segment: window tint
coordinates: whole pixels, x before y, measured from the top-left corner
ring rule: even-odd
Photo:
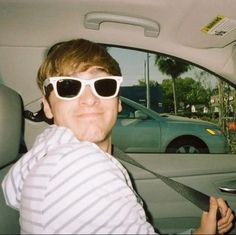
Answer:
[[[132,127],[139,138],[146,139],[142,142],[147,144],[149,138],[156,138],[158,143],[159,147],[154,149],[159,152],[168,152],[171,148],[173,152],[188,153],[236,153],[236,92],[234,88],[217,76],[203,69],[184,61],[169,56],[153,53],[124,48],[112,47],[107,47],[110,54],[119,62],[124,79],[120,92],[121,97],[125,97],[129,100],[123,100],[123,109],[119,116],[118,121],[113,136],[114,141],[119,145],[123,146],[122,141],[127,141],[127,145],[135,145],[135,141],[128,137]],[[119,119],[137,119],[137,122],[124,122],[131,125],[122,125]],[[129,103],[130,99],[143,106],[137,106],[133,103]],[[135,146],[131,146],[134,151]],[[145,136],[141,134],[145,132]]]

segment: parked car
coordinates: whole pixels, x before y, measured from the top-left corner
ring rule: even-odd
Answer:
[[[229,89],[235,92],[236,82],[236,5],[235,0],[146,0],[52,0],[48,1],[36,0],[0,0],[0,91],[10,96],[4,101],[0,96],[0,182],[13,162],[25,152],[25,146],[30,150],[36,138],[47,126],[46,122],[33,122],[23,118],[19,107],[35,112],[40,109],[42,95],[37,86],[36,81],[37,70],[49,47],[58,42],[78,38],[83,38],[94,41],[106,46],[108,50],[120,64],[124,80],[123,86],[132,86],[143,79],[147,88],[148,80],[160,83],[166,79],[170,84],[180,78],[192,78],[190,85],[196,81],[191,98],[204,97],[198,85],[200,81],[209,86],[215,94],[211,98],[212,112],[217,113],[217,121],[223,121],[227,112],[219,112],[223,106],[235,108],[235,98],[228,100],[226,94]],[[224,138],[216,126],[204,123],[191,125],[197,120],[188,119],[188,122],[175,119],[168,114],[159,115],[137,104],[123,99],[124,109],[120,115],[114,133],[114,143],[122,147],[131,157],[150,170],[167,176],[192,187],[206,194],[224,198],[233,210],[236,211],[236,153],[224,153]],[[150,222],[164,234],[175,234],[198,226],[202,211],[151,174],[126,162],[122,162],[131,175],[136,190],[143,200]],[[201,71],[195,70],[180,74],[174,80],[171,76],[158,71],[155,61],[155,55],[164,55],[169,59],[174,58],[201,69]],[[19,234],[18,213],[5,205],[2,189],[0,192],[0,234]],[[181,144],[174,144],[175,150],[168,148],[172,142],[170,135],[174,134],[178,136],[183,132],[189,136],[195,134],[201,141],[201,146],[194,141],[189,149],[190,154],[182,154]],[[180,98],[186,98],[186,89],[179,87],[176,95],[184,95]],[[152,133],[146,133],[146,125],[159,121],[158,125],[152,125]],[[181,100],[183,106],[179,105],[180,110],[188,104]],[[159,102],[163,104],[164,100],[154,103],[159,107]],[[173,125],[168,133],[167,125]],[[236,228],[230,232],[236,235]],[[200,128],[210,128],[208,132]],[[172,106],[167,110],[174,111]],[[183,123],[189,126],[186,130]],[[197,104],[203,105],[200,100]],[[124,130],[125,134],[120,133]]]
[[[113,130],[113,143],[126,152],[135,153],[204,153],[226,153],[228,148],[227,145],[227,140],[225,136],[217,125],[209,122],[166,114],[159,114],[131,100],[121,96],[123,111],[118,115],[118,119],[115,127]]]

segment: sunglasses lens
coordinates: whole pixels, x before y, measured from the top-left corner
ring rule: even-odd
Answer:
[[[94,85],[95,89],[98,94],[99,95],[103,97],[108,97],[112,96],[116,93],[117,87],[117,81],[113,79],[100,79],[102,80],[97,80]]]
[[[80,92],[81,88],[81,82],[76,80],[68,79],[62,79],[57,82],[57,91],[59,95],[60,96],[66,98],[70,98],[74,97]]]

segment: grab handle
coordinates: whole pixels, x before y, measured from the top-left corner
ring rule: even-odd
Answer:
[[[139,26],[144,28],[144,35],[147,37],[158,37],[160,30],[159,24],[156,22],[149,19],[139,18],[121,15],[114,14],[102,12],[90,12],[85,15],[84,26],[89,29],[98,30],[99,30],[100,26],[101,23],[106,22],[111,22],[127,24],[132,25]]]

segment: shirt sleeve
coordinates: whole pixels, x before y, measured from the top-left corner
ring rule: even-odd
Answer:
[[[26,154],[13,165],[8,172],[4,178],[2,182],[2,187],[4,195],[5,200],[7,205],[15,209],[19,210],[21,198],[21,190],[23,185],[24,177],[27,173],[25,170],[25,165],[23,164],[29,160],[29,156],[30,155]]]
[[[11,207],[18,210],[19,206],[19,201],[17,199],[17,189],[16,184],[14,180],[14,175],[13,168],[10,169],[10,170],[4,178],[2,182],[2,188],[6,204]]]

